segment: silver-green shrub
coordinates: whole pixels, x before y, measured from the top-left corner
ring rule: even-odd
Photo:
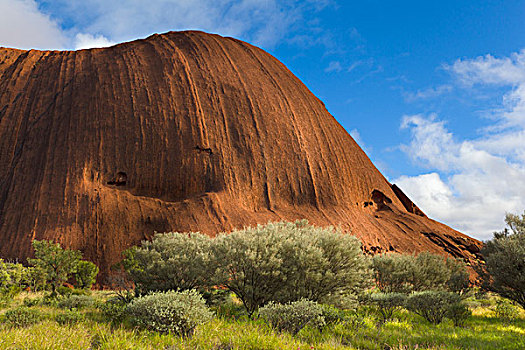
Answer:
[[[406,300],[405,307],[409,310],[423,317],[428,321],[434,324],[440,323],[447,314],[452,305],[460,303],[461,299],[458,294],[444,291],[425,291],[421,292],[416,292],[408,296]]]
[[[395,310],[404,306],[407,296],[402,293],[375,293],[370,295],[370,301],[375,305],[376,305],[382,318],[382,322],[385,322],[391,319]]]
[[[378,255],[373,258],[372,265],[377,286],[382,292],[389,293],[393,292],[398,293],[408,293],[413,291],[446,290],[461,294],[465,292],[469,286],[469,276],[464,263],[458,260],[451,258],[445,258],[441,256],[427,252],[423,252],[418,255],[404,255],[396,253],[391,253],[382,255]]]
[[[304,220],[293,223],[287,222],[270,223],[247,228],[218,236],[212,245],[214,266],[216,266],[215,283],[226,287],[237,295],[244,305],[250,316],[260,307],[272,301],[283,303],[305,299],[320,301],[331,296],[350,294],[361,290],[369,279],[368,260],[363,254],[360,248],[360,243],[356,238],[331,227],[325,228],[312,227]]]
[[[304,299],[286,304],[282,304],[270,302],[265,306],[259,309],[259,316],[265,320],[271,327],[281,332],[284,331],[288,332],[294,335],[296,334],[307,325],[320,328],[325,324],[325,319],[323,316],[323,307],[318,303]]]
[[[162,333],[174,333],[183,336],[188,336],[192,335],[197,325],[207,322],[212,318],[212,314],[207,307],[204,300],[196,290],[186,290],[181,292],[172,291],[155,293],[142,297],[134,299],[127,308],[127,313],[131,316],[134,323],[140,327]]]
[[[143,241],[141,247],[135,247],[127,251],[124,264],[128,273],[135,284],[138,294],[145,294],[152,291],[187,290],[208,285],[211,279],[210,260],[210,237],[199,233],[175,233],[159,233],[155,235],[152,241]]]

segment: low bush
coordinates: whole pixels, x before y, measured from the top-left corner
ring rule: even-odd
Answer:
[[[83,320],[84,318],[82,314],[77,311],[70,310],[66,310],[66,311],[55,315],[55,320],[58,324],[63,325],[71,325],[79,322]]]
[[[338,323],[345,322],[347,319],[345,312],[338,308],[331,305],[322,305],[322,317],[324,320],[324,324],[321,324],[322,327],[320,329],[321,331],[325,328]]]
[[[0,307],[8,307],[14,299],[20,292],[20,287],[13,285],[8,287],[0,288]]]
[[[127,314],[126,311],[128,304],[119,300],[115,299],[110,299],[98,307],[105,319],[113,325],[117,325],[122,323],[125,319]]]
[[[505,321],[511,321],[515,319],[519,316],[519,312],[518,310],[512,303],[505,299],[498,299],[496,302],[495,311],[496,317],[497,317]]]
[[[382,323],[392,319],[393,314],[395,310],[403,306],[405,303],[407,296],[401,293],[375,293],[370,295],[370,302],[376,306],[382,318]]]
[[[72,287],[64,286],[60,286],[56,288],[56,291],[57,295],[64,297],[68,297],[74,294],[74,288]]]
[[[319,328],[323,327],[326,323],[326,322],[323,316],[323,306],[315,302],[303,299],[301,300],[285,304],[280,304],[271,302],[265,306],[259,309],[259,316],[264,319],[267,324],[280,332],[285,331],[295,335],[303,328],[308,325]]]
[[[187,290],[180,292],[171,291],[155,293],[142,297],[134,299],[127,307],[127,313],[131,316],[134,323],[140,327],[162,333],[175,333],[182,336],[191,336],[197,325],[207,322],[212,318],[212,314],[207,307],[204,299],[194,290]]]
[[[455,303],[449,306],[446,315],[447,318],[451,319],[456,327],[460,327],[464,326],[466,321],[472,314],[472,313],[468,306],[463,302],[458,302],[460,303]]]
[[[27,307],[33,307],[38,305],[42,303],[43,302],[41,298],[27,298],[27,297],[23,299],[23,305]]]
[[[41,321],[42,317],[41,313],[37,310],[25,307],[20,307],[6,311],[5,316],[5,323],[10,326],[15,327],[26,327],[37,323]]]
[[[59,308],[68,309],[80,309],[93,306],[94,304],[94,300],[92,297],[84,295],[71,295],[66,298],[63,299],[58,302],[58,306]]]
[[[43,305],[54,307],[57,307],[59,302],[59,298],[57,295],[53,295],[49,294],[43,297],[42,302]]]
[[[412,294],[407,297],[405,305],[407,309],[421,316],[431,323],[436,324],[440,323],[446,315],[451,305],[459,303],[461,299],[460,296],[454,293],[441,291],[424,291],[422,292],[417,292]]]

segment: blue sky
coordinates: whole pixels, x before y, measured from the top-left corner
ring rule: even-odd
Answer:
[[[492,231],[503,229],[505,212],[522,212],[525,208],[525,25],[525,1],[396,1],[278,0],[39,0],[0,0],[0,46],[48,49],[70,49],[105,46],[171,30],[198,29],[238,38],[261,47],[274,55],[286,65],[325,103],[328,109],[365,150],[376,165],[390,181],[398,184],[429,216],[480,239],[490,238]]]

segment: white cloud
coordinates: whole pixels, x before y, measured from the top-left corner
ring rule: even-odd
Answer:
[[[38,8],[38,4],[33,0],[0,0],[0,46],[27,49],[50,49],[48,48],[59,49],[64,48],[67,44],[67,39],[56,22],[46,15],[41,13]]]
[[[0,45],[22,48],[62,49],[98,47],[110,45],[114,43],[146,37],[153,33],[161,33],[174,30],[202,30],[228,36],[233,36],[266,48],[271,48],[283,41],[293,42],[294,38],[300,38],[316,44],[329,46],[330,37],[317,25],[305,25],[307,16],[335,3],[331,0],[309,0],[305,1],[287,0],[154,0],[147,1],[131,0],[38,0],[0,0]],[[64,24],[63,28],[56,20]],[[318,38],[323,38],[321,42],[317,42]]]
[[[147,1],[130,0],[43,0],[47,10],[74,23],[73,31],[83,33],[97,33],[112,41],[120,42],[147,36],[153,33],[160,33],[173,30],[195,29],[218,33],[222,35],[238,37],[264,47],[272,47],[288,36],[296,24],[301,23],[304,15],[307,11],[317,11],[331,4],[330,0],[315,1],[275,0],[154,0]],[[301,31],[305,32],[304,26],[300,25]]]
[[[405,100],[408,102],[412,102],[418,100],[434,98],[438,97],[453,90],[452,86],[448,84],[444,84],[436,87],[435,88],[431,87],[426,89],[420,90],[414,93],[412,92],[408,92],[404,93]]]
[[[499,85],[518,84],[525,82],[525,49],[517,53],[513,53],[510,57],[497,58],[491,55],[480,56],[474,59],[458,59],[451,65],[445,65],[444,67],[454,72],[459,80],[465,85],[482,84],[495,84]]]
[[[436,172],[412,177],[404,176],[392,181],[397,184],[430,216],[446,223],[466,233],[482,239],[488,239],[494,231],[502,229],[505,212],[521,212],[525,207],[525,162],[511,162],[504,154],[496,155],[486,143],[492,138],[457,141],[447,129],[444,122],[437,119],[435,115],[428,117],[417,115],[404,117],[402,127],[410,129],[412,136],[411,144],[401,147],[411,158],[445,175],[444,179]],[[513,146],[525,150],[525,146],[521,141]]]
[[[329,73],[330,72],[336,72],[338,73],[342,71],[343,69],[341,63],[338,61],[331,61],[328,66],[329,67],[325,68],[325,72]]]
[[[485,129],[482,136],[468,140],[459,140],[436,115],[425,116],[415,115],[403,117],[401,127],[411,131],[411,142],[407,145],[402,145],[401,149],[413,159],[434,171],[428,174],[411,177],[403,176],[395,180],[429,216],[433,217],[476,237],[486,239],[491,237],[492,232],[504,228],[503,218],[506,212],[522,212],[525,208],[525,49],[507,57],[499,58],[489,55],[482,56],[472,59],[461,59],[446,67],[460,83],[463,88],[475,88],[496,87],[506,90],[501,97],[503,102],[500,108],[491,112],[493,124]]]
[[[95,36],[88,34],[78,33],[75,38],[75,50],[78,50],[92,48],[98,48],[111,46],[115,44],[115,43],[109,40],[101,35]]]

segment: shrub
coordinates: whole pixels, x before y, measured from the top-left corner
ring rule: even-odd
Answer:
[[[375,293],[370,295],[370,301],[376,305],[382,317],[382,322],[392,319],[393,314],[396,309],[403,306],[406,300],[407,296],[401,293]]]
[[[375,256],[372,264],[377,285],[380,290],[385,293],[408,293],[412,291],[447,290],[461,294],[465,292],[470,286],[469,276],[464,263],[458,260],[450,258],[445,259],[444,257],[427,252],[423,252],[416,256],[393,253]]]
[[[372,266],[377,287],[384,293],[409,293],[413,288],[410,282],[412,278],[412,273],[414,262],[414,257],[410,255],[404,255],[396,253],[389,253],[391,254],[377,255],[372,259]]]
[[[42,318],[40,313],[38,310],[32,309],[25,307],[20,307],[6,311],[5,316],[5,323],[10,326],[15,327],[26,327],[38,323]]]
[[[270,302],[265,306],[259,309],[259,316],[263,318],[271,327],[281,332],[284,331],[288,332],[294,335],[296,334],[307,325],[310,325],[319,328],[326,324],[323,315],[323,309],[321,305],[315,302],[304,299],[286,304],[282,304]]]
[[[152,241],[143,241],[141,246],[132,248],[125,253],[126,258],[124,264],[126,270],[135,284],[138,293],[143,294],[153,291],[186,290],[209,285],[211,277],[210,265],[210,237],[199,233],[164,233],[155,235]]]
[[[322,311],[322,317],[324,320],[324,324],[325,325],[321,324],[322,328],[320,328],[321,331],[325,326],[330,326],[334,324],[346,321],[347,317],[344,311],[343,311],[338,308],[331,305],[321,305]]]
[[[123,322],[127,315],[127,308],[128,304],[116,299],[110,299],[104,303],[99,306],[99,309],[106,320],[110,322],[113,325],[117,325]]]
[[[8,287],[2,288],[0,290],[0,306],[5,307],[10,305],[13,300],[21,291],[20,287],[13,285]]]
[[[511,214],[507,214],[505,220],[509,228],[505,228],[503,232],[495,233],[493,239],[485,243],[481,253],[485,259],[485,270],[481,272],[484,282],[484,287],[504,297],[514,301],[525,308],[525,212],[522,216]]]
[[[519,313],[516,307],[513,305],[507,300],[503,299],[500,299],[496,301],[495,313],[497,317],[505,321],[511,321],[515,319],[519,316]]]
[[[95,282],[96,281],[96,277],[100,269],[93,263],[89,261],[79,261],[77,267],[76,271],[74,275],[76,282],[76,286],[81,289],[90,289]]]
[[[74,289],[73,287],[69,286],[60,286],[56,288],[56,292],[58,295],[56,296],[66,297],[66,298],[72,295],[73,295]]]
[[[407,309],[423,317],[428,321],[434,324],[440,323],[447,313],[451,305],[459,303],[461,299],[457,294],[449,292],[439,291],[424,291],[422,292],[417,292],[412,294],[407,297],[405,305]]]
[[[47,272],[40,267],[39,268],[31,266],[26,268],[25,273],[23,277],[23,283],[30,288],[31,291],[41,291],[46,289],[47,285]]]
[[[33,307],[39,305],[41,302],[42,304],[42,299],[38,298],[27,298],[27,297],[23,299],[23,305],[27,307]]]
[[[65,311],[65,312],[55,315],[55,320],[58,324],[63,325],[71,325],[79,322],[83,320],[84,318],[82,314],[77,311],[69,310]]]
[[[284,303],[299,300],[303,298],[315,301],[321,301],[334,295],[346,295],[360,291],[368,280],[368,259],[361,253],[359,241],[354,237],[344,234],[333,228],[318,228],[308,225],[307,221],[298,221],[294,223],[281,222],[247,228],[218,236],[212,244],[214,263],[217,267],[216,284],[224,286],[237,295],[251,317],[259,307],[273,301]]]
[[[94,300],[92,297],[84,295],[70,295],[70,296],[66,298],[61,300],[57,303],[59,308],[68,309],[81,309],[86,307],[90,307],[94,305]]]
[[[447,318],[451,319],[456,327],[463,327],[466,321],[472,314],[469,308],[466,304],[462,302],[458,302],[450,305],[447,311],[446,316]]]
[[[11,302],[15,296],[19,294],[22,288],[22,278],[25,272],[25,268],[21,264],[15,263],[6,263],[0,258],[0,306],[8,306]]]
[[[192,335],[196,326],[206,322],[212,318],[212,314],[206,306],[204,299],[194,290],[187,290],[180,292],[171,291],[155,293],[133,300],[127,308],[127,311],[137,325],[143,328],[163,333],[169,333],[173,332],[182,336],[188,336]]]

